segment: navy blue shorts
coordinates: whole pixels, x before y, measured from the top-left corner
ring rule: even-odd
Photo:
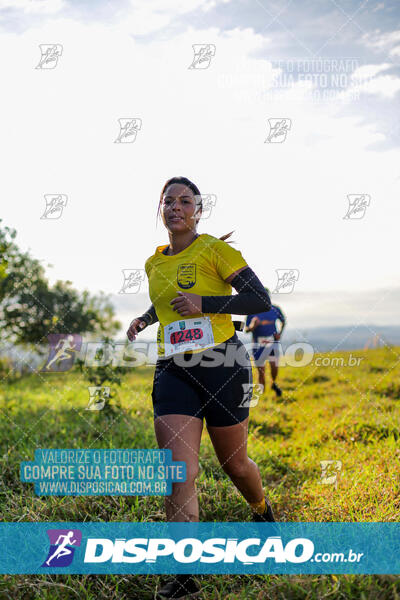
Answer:
[[[253,383],[250,357],[246,349],[235,333],[232,337],[219,345],[196,354],[196,364],[182,366],[182,361],[187,357],[189,362],[194,353],[188,352],[180,353],[180,364],[176,364],[173,356],[166,358],[158,358],[154,375],[152,394],[154,418],[170,414],[181,414],[196,417],[201,419],[205,418],[208,425],[213,426],[230,426],[239,423],[248,417]],[[241,357],[238,361],[231,345],[233,359],[217,366],[206,366],[198,362],[212,364],[210,350],[224,353],[229,343],[237,349],[241,348]]]

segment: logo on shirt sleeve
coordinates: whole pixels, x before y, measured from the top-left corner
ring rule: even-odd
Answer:
[[[178,266],[177,273],[177,282],[179,286],[184,289],[188,289],[193,287],[196,282],[196,264],[185,263]]]

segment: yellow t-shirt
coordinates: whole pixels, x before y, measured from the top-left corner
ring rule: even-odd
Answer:
[[[184,320],[178,311],[174,311],[170,301],[178,296],[178,291],[186,291],[203,296],[223,296],[232,294],[232,286],[224,281],[228,277],[237,270],[248,265],[241,253],[226,242],[208,234],[200,234],[188,247],[175,255],[169,256],[162,253],[169,244],[158,246],[154,254],[146,260],[145,268],[149,283],[149,295],[159,319],[159,325],[157,335],[158,356],[164,355],[164,327],[175,321]],[[197,316],[206,316],[210,318],[215,346],[231,338],[235,331],[230,314],[206,313],[199,313],[185,317],[188,319]],[[193,350],[194,353],[202,350]]]

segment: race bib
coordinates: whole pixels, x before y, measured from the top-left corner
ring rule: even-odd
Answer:
[[[164,342],[165,356],[169,356],[178,352],[182,352],[190,350],[205,349],[215,345],[211,321],[209,317],[197,317],[199,318],[183,319],[175,321],[164,327]]]

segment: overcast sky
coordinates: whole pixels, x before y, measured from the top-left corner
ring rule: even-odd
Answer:
[[[123,285],[122,269],[143,269],[146,259],[169,238],[160,220],[156,228],[157,201],[164,182],[174,175],[186,175],[216,202],[207,218],[202,219],[198,230],[218,237],[234,229],[235,245],[270,290],[277,286],[277,269],[294,269],[299,274],[292,293],[273,298],[286,308],[292,306],[297,318],[318,316],[318,323],[343,322],[338,312],[346,310],[333,299],[347,292],[357,320],[357,298],[364,311],[369,292],[376,300],[368,320],[400,322],[393,303],[399,288],[399,194],[400,7],[398,3],[342,0],[272,2],[265,0],[226,1],[174,0],[99,2],[56,0],[0,0],[2,108],[0,115],[2,156],[1,223],[17,229],[19,246],[54,266],[48,272],[51,281],[68,278],[78,288],[117,294]],[[115,143],[120,133],[119,119],[139,119],[140,128],[133,143]],[[58,219],[43,218],[46,196],[57,194],[68,200]],[[39,45],[57,44],[54,68],[46,68]],[[192,66],[195,51],[209,43],[210,60]],[[124,295],[124,303],[146,302],[147,280],[140,287],[140,296]],[[357,213],[348,214],[349,202],[362,196],[365,207]],[[276,119],[287,129],[286,135],[271,136]]]

